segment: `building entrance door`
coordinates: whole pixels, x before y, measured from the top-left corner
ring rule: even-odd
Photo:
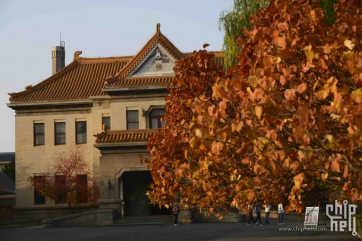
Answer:
[[[149,189],[149,185],[153,182],[151,175],[149,171],[135,171],[131,172],[127,172],[123,173],[122,177],[123,185],[123,196],[125,204],[124,207],[124,212],[125,216],[135,216],[158,215],[171,215],[171,210],[164,207],[159,208],[159,205],[153,205],[149,204],[150,200],[148,198],[146,194]]]

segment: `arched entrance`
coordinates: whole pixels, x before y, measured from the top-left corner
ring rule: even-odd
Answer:
[[[161,208],[157,205],[151,205],[146,193],[149,189],[149,185],[153,182],[150,171],[126,171],[121,175],[123,190],[123,198],[125,203],[124,208],[124,216],[135,216],[158,215],[171,215],[171,210],[164,207]]]

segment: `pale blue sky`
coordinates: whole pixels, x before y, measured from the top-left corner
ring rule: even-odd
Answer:
[[[78,50],[83,51],[82,57],[98,57],[132,55],[136,54],[139,50],[156,31],[156,23],[161,23],[161,32],[166,36],[183,52],[189,52],[201,49],[204,43],[210,43],[208,50],[221,50],[223,34],[218,28],[218,20],[220,12],[225,9],[230,9],[231,0],[185,0],[181,1],[171,0],[34,0],[0,0],[0,112],[2,116],[0,128],[0,152],[6,152],[15,151],[15,112],[6,106],[9,97],[6,93],[23,91],[26,85],[35,85],[51,75],[51,47],[59,44],[59,32],[65,42],[66,56],[66,65],[72,61],[74,52]]]

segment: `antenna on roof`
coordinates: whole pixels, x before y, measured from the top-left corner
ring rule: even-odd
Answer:
[[[61,32],[60,35],[60,46],[64,47],[65,49],[65,41],[61,41]]]

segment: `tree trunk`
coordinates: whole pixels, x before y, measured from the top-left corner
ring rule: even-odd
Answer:
[[[74,210],[73,210],[71,205],[69,201],[68,203],[68,206],[72,214],[75,214]]]

